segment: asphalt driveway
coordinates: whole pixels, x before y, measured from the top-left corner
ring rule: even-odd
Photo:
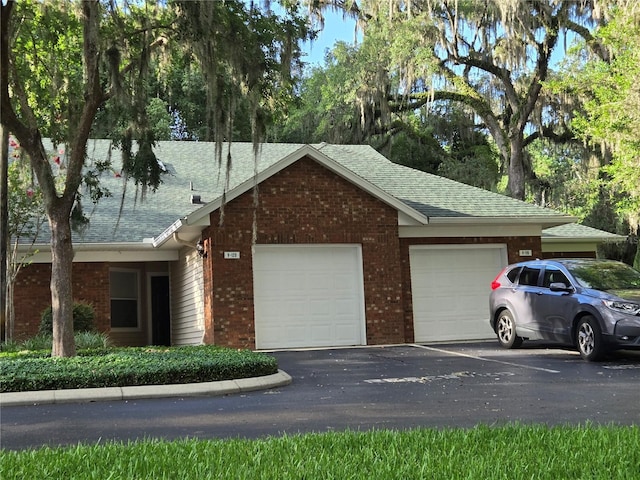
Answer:
[[[513,422],[551,424],[640,424],[640,352],[619,352],[601,363],[586,363],[574,351],[547,347],[543,344],[527,343],[519,350],[503,350],[494,342],[444,345],[411,345],[320,350],[273,352],[281,369],[293,377],[293,384],[280,388],[219,397],[202,397],[3,407],[0,413],[1,448],[20,449],[44,445],[63,445],[113,440],[123,441],[145,438],[257,438],[276,435],[351,429],[358,430],[387,428],[402,429],[421,427],[470,427],[480,423],[498,425]]]

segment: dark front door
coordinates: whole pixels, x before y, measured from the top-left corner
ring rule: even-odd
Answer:
[[[169,276],[151,276],[151,307],[152,329],[152,343],[156,345],[170,346],[171,342],[170,309]]]

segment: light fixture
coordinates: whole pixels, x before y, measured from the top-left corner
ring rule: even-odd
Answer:
[[[201,240],[199,240],[196,244],[195,248],[201,258],[207,258],[207,253],[204,247],[203,241]]]

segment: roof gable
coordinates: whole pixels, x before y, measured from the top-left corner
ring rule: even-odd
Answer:
[[[355,184],[368,193],[421,223],[428,223],[428,218],[410,207],[405,203],[391,195],[381,188],[367,180],[325,154],[321,150],[310,145],[304,145],[263,169],[257,171],[243,182],[229,190],[224,196],[219,197],[204,207],[186,217],[186,224],[199,224],[203,218],[208,218],[209,214],[222,206],[223,202],[232,200],[252,189],[255,185],[259,184],[304,157],[309,157],[338,175]]]

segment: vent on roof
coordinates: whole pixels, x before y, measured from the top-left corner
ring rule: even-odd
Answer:
[[[202,204],[201,196],[199,195],[191,195],[191,203],[194,204]]]

